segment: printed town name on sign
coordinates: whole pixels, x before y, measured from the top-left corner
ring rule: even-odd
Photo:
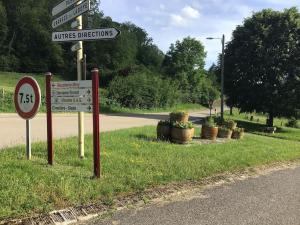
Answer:
[[[108,39],[112,39],[114,38],[120,34],[120,31],[115,28],[107,28],[105,29],[96,29],[88,30],[72,31],[58,32],[54,32],[52,35],[52,41],[57,42],[79,41],[90,40]]]
[[[59,17],[54,20],[53,20],[52,24],[52,28],[56,28],[71,20],[84,13],[90,10],[90,1],[88,0],[85,1],[73,9]]]

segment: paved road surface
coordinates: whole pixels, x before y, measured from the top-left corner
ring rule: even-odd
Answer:
[[[157,203],[139,210],[125,210],[117,212],[113,217],[102,220],[96,219],[85,224],[91,225],[185,225],[300,225],[300,167],[297,168],[274,172],[274,173],[256,178],[252,178],[234,183],[212,188],[199,193],[195,193],[193,197],[188,199],[166,203]]]
[[[158,120],[167,118],[167,113],[159,113],[155,114],[130,114],[100,115],[100,128],[101,132],[119,129],[149,125],[156,125]],[[9,146],[25,143],[25,121],[16,114],[0,114],[0,149]],[[77,114],[53,114],[53,125],[54,139],[72,136],[77,136]],[[46,141],[46,114],[40,114],[31,120],[32,128],[32,141]],[[92,133],[92,118],[91,114],[85,114],[85,129],[86,133]],[[200,117],[207,116],[209,111],[205,110],[197,113],[191,113],[191,119],[194,120]]]

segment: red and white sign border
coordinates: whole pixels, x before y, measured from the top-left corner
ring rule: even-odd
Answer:
[[[37,82],[33,77],[29,76],[24,76],[26,77],[21,78],[17,84],[15,89],[14,96],[14,102],[16,110],[20,117],[28,120],[33,118],[37,113],[39,109],[41,102],[41,93],[40,88]],[[33,88],[35,95],[35,100],[34,105],[31,111],[27,112],[23,112],[20,107],[19,105],[18,98],[18,93],[22,85],[25,85],[23,84],[27,84],[29,85]]]

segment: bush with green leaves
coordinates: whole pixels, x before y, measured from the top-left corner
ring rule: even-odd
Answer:
[[[298,121],[295,117],[291,117],[293,118],[290,118],[286,124],[287,127],[298,128],[300,128],[300,125]]]
[[[211,117],[208,117],[205,119],[204,126],[209,127],[217,127],[217,126],[213,117],[209,116]]]
[[[179,122],[177,121],[173,123],[172,126],[172,127],[176,128],[185,129],[191,129],[195,127],[193,123],[192,122],[188,122],[184,123],[185,122]]]
[[[162,108],[171,107],[180,102],[180,92],[178,88],[177,84],[168,79],[163,79],[158,75],[146,71],[142,71],[125,77],[116,77],[110,84],[108,90],[108,99],[113,102],[117,102],[120,106],[124,107],[145,109],[158,108]]]

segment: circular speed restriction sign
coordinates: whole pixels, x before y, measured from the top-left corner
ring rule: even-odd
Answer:
[[[17,84],[14,95],[14,101],[16,110],[20,117],[24,119],[28,120],[34,117],[38,111],[41,101],[41,95],[39,86],[37,82],[34,78],[27,76],[26,76],[21,79],[20,80]]]

